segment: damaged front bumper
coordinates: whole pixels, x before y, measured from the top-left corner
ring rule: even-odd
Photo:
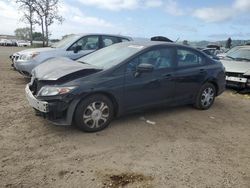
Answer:
[[[40,99],[33,95],[32,91],[30,89],[30,84],[27,84],[25,89],[26,97],[29,103],[29,105],[35,109],[36,115],[41,116],[46,119],[57,125],[71,125],[72,123],[74,112],[77,105],[80,100],[81,99],[74,99],[73,95],[72,97],[66,96],[64,97],[60,96],[48,97],[44,99]]]
[[[48,102],[44,101],[37,100],[34,96],[30,90],[29,85],[27,85],[25,89],[25,91],[26,97],[30,105],[31,106],[35,109],[39,111],[44,113],[48,113],[49,111],[49,106]]]
[[[235,72],[234,74],[232,73],[227,73],[226,80],[226,85],[229,87],[231,87],[239,89],[250,89],[250,75],[249,77],[245,77],[243,74],[239,74],[237,76]]]

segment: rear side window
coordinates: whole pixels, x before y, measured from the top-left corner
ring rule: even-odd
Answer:
[[[178,67],[187,67],[203,65],[205,64],[205,60],[203,56],[198,53],[195,52],[191,50],[185,49],[177,49],[177,55],[178,63]]]
[[[116,43],[120,42],[117,37],[107,36],[102,36],[102,41],[103,47],[106,47]]]
[[[119,39],[122,41],[120,42],[127,42],[131,40],[124,38]]]

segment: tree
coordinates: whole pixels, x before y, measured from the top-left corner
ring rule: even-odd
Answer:
[[[229,48],[227,49],[231,48],[232,42],[231,38],[229,37],[226,43],[226,48]]]
[[[64,19],[60,16],[58,14],[59,0],[16,0],[16,2],[20,4],[20,9],[24,10],[24,15],[23,19],[27,21],[29,23],[30,27],[30,39],[32,43],[33,37],[32,35],[33,31],[33,26],[37,23],[40,27],[41,25],[41,30],[43,42],[43,46],[48,45],[49,35],[50,35],[49,28],[56,20],[57,22],[62,23]]]
[[[189,45],[187,40],[185,40],[183,41],[183,45],[189,46],[187,45]]]
[[[74,35],[72,34],[67,34],[63,36],[62,35],[62,40],[68,37]]]
[[[44,16],[43,11],[44,13],[43,7],[39,4],[41,3],[36,2],[34,8],[38,18],[36,21],[36,25],[37,24],[41,26],[42,36],[43,48],[45,45],[45,39],[44,24]]]
[[[49,33],[49,26],[51,26],[55,21],[59,21],[57,22],[62,23],[64,19],[60,16],[58,14],[58,6],[59,0],[35,0],[35,10],[39,18],[39,20],[38,24],[41,25],[42,29],[42,33],[44,37],[46,46],[48,45]]]
[[[43,36],[41,32],[34,32],[32,35],[33,39],[36,41],[43,41]]]
[[[24,28],[18,28],[13,32],[15,32],[15,36],[19,39],[24,40],[30,40],[30,36],[31,36],[30,32],[30,28],[26,27]]]
[[[33,27],[36,22],[34,12],[35,14],[34,5],[34,0],[16,0],[16,3],[20,4],[20,7],[19,8],[23,10],[23,17],[22,19],[27,22],[29,23],[29,29],[30,36],[29,38],[32,46],[33,39],[32,35],[33,31]]]

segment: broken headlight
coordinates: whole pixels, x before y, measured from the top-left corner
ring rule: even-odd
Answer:
[[[43,87],[42,87],[38,93],[38,96],[52,96],[66,94],[70,92],[76,88],[76,86],[63,87],[51,86],[45,86]]]

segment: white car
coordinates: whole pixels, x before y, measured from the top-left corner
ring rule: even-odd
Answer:
[[[13,44],[11,40],[5,39],[0,39],[0,46],[12,46]]]
[[[242,48],[246,48],[250,46],[236,46],[232,48],[231,49],[224,53],[221,53],[217,54],[217,58],[218,57],[221,59],[225,58],[226,56],[230,56],[231,53],[233,53],[238,50]]]
[[[17,44],[17,46],[22,47],[24,47],[31,46],[31,45],[30,41],[29,41],[20,40],[16,42]]]
[[[245,89],[250,90],[250,46],[245,46],[244,48],[240,48],[237,50],[229,54],[230,55],[227,54],[221,61],[223,64],[226,70],[226,77],[227,85],[229,86],[236,87],[239,89]]]

